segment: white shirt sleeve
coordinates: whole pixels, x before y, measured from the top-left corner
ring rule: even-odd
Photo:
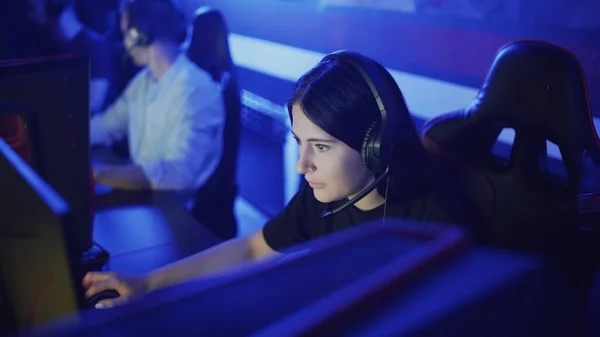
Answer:
[[[167,140],[167,155],[159,160],[141,160],[137,163],[144,171],[153,189],[166,190],[191,190],[199,187],[208,180],[215,170],[222,155],[223,133],[225,114],[221,92],[218,86],[211,82],[198,86],[185,85],[179,88],[175,96],[180,96],[174,101],[178,103],[169,107],[169,115],[175,127],[175,136]]]
[[[94,116],[90,120],[90,145],[110,145],[114,142],[124,138],[127,133],[128,128],[129,112],[128,107],[133,88],[139,86],[140,76],[136,76],[130,83],[116,101],[102,113]]]

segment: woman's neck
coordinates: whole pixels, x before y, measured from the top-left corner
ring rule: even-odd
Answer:
[[[362,211],[368,211],[376,208],[380,206],[385,203],[385,198],[379,194],[376,188],[368,194],[359,201],[355,203],[355,207]]]

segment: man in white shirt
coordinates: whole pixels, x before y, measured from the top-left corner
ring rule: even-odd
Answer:
[[[198,189],[214,173],[222,154],[222,139],[225,115],[221,91],[218,84],[213,81],[209,74],[199,68],[182,53],[179,46],[185,38],[186,27],[184,18],[169,0],[129,0],[123,7],[120,26],[124,36],[124,46],[135,64],[146,67],[138,73],[115,103],[102,114],[91,118],[90,133],[91,143],[108,145],[128,135],[131,165],[108,166],[94,166],[95,181],[119,189],[189,190]]]

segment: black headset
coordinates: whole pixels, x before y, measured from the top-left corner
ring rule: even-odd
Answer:
[[[185,40],[187,33],[187,27],[185,17],[178,9],[171,0],[130,0],[126,3],[128,14],[128,28],[126,33],[131,40],[134,47],[151,45],[155,40],[156,36],[158,35],[156,23],[151,21],[144,12],[144,7],[156,4],[163,4],[168,6],[170,13],[164,13],[164,15],[174,15],[176,27],[169,27],[169,29],[175,29],[177,42],[181,43]]]
[[[368,128],[361,146],[361,158],[364,167],[375,174],[375,181],[348,201],[332,210],[323,212],[322,218],[328,217],[356,203],[374,189],[389,175],[390,165],[397,159],[393,157],[396,147],[408,142],[413,136],[412,121],[401,121],[402,117],[400,111],[406,110],[404,100],[400,91],[394,93],[395,82],[390,84],[391,78],[384,68],[374,61],[358,53],[342,50],[327,55],[323,60],[334,58],[353,67],[361,76],[368,86],[376,101],[380,115]],[[408,137],[407,141],[401,139]]]

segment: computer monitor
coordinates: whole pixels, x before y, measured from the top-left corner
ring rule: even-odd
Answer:
[[[387,219],[384,226],[378,221],[351,228],[293,248],[294,252],[279,260],[234,271],[226,272],[159,290],[126,305],[108,310],[89,311],[80,315],[77,322],[61,321],[44,328],[38,337],[115,336],[127,334],[139,336],[176,334],[180,336],[481,336],[575,336],[577,312],[565,287],[540,257],[470,246],[462,230],[442,225],[431,225],[399,219]]]
[[[36,326],[66,315],[76,313],[85,303],[83,289],[81,285],[82,273],[80,266],[79,254],[72,245],[73,241],[68,229],[72,219],[68,203],[31,168],[7,143],[0,139],[0,208],[0,273],[1,285],[0,294],[3,304],[1,315],[5,317],[2,324],[9,325],[0,327],[0,331],[7,332],[30,326]]]
[[[0,138],[4,138],[25,160],[31,164],[38,174],[63,196],[71,206],[74,221],[68,230],[76,239],[75,246],[81,252],[87,251],[92,245],[93,220],[92,213],[93,188],[91,181],[89,134],[89,61],[88,57],[62,56],[21,60],[11,60],[0,62]]]

